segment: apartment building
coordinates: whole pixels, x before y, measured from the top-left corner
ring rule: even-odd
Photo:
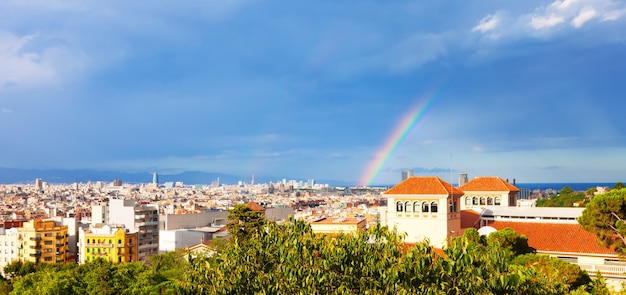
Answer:
[[[53,220],[34,219],[24,223],[22,227],[17,228],[18,234],[18,253],[19,259],[23,262],[30,261],[36,263],[66,263],[68,255],[68,226],[60,224]]]
[[[18,252],[18,247],[19,243],[18,236],[18,232],[17,228],[12,228],[8,229],[0,228],[0,272],[4,277],[4,267],[13,262],[19,259]]]
[[[115,226],[104,225],[92,227],[86,230],[79,228],[79,239],[78,243],[79,257],[79,263],[83,264],[100,258],[114,263],[133,262],[138,261],[138,250],[137,246],[138,234],[137,232],[132,233],[127,229],[122,226]]]
[[[158,227],[159,221],[159,214],[158,205],[153,204],[139,203],[132,199],[110,199],[106,211],[109,213],[103,215],[109,219],[103,223],[108,224],[122,225],[131,233],[137,233],[137,261],[148,263],[151,256],[159,253],[159,231]]]

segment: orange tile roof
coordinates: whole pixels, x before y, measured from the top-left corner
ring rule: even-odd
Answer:
[[[412,176],[403,181],[386,191],[384,194],[450,194],[451,192],[455,195],[464,195],[463,191],[455,187],[436,176]]]
[[[584,230],[577,224],[538,223],[518,222],[494,221],[488,225],[500,230],[509,227],[519,234],[522,234],[528,237],[528,244],[538,251],[551,252],[579,253],[617,255],[615,251],[598,245],[596,237],[593,233]]]
[[[468,182],[459,188],[464,191],[508,191],[517,192],[521,190],[506,181],[498,177],[492,176],[481,176],[473,179]]]
[[[462,229],[471,228],[476,228],[481,215],[480,213],[473,210],[463,210],[460,212],[461,218],[461,227]]]
[[[247,207],[253,211],[265,211],[265,208],[257,203],[252,201],[250,201],[247,205]]]

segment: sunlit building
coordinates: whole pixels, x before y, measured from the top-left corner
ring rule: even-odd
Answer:
[[[34,219],[24,223],[22,228],[17,228],[18,232],[18,252],[19,260],[23,262],[30,261],[36,263],[66,263],[68,255],[68,226],[59,223],[53,220]]]
[[[99,227],[93,227],[87,230],[79,229],[79,239],[78,243],[79,249],[79,263],[85,263],[99,259],[115,263],[132,262],[138,261],[138,253],[137,242],[138,232],[131,233],[123,227],[119,227],[104,225]]]

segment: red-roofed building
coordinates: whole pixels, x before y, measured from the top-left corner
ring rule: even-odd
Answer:
[[[498,177],[492,176],[481,176],[473,179],[461,186],[460,189],[465,193],[462,199],[461,210],[464,210],[472,208],[483,208],[487,206],[502,206],[506,207],[511,206],[516,206],[517,200],[517,196],[520,190],[517,187]]]
[[[458,235],[461,231],[461,221],[459,207],[459,200],[463,194],[461,190],[435,176],[412,176],[401,182],[384,193],[388,200],[387,219],[387,226],[396,227],[398,232],[407,234],[405,241],[409,243],[420,242],[427,238],[434,247],[442,248],[446,245],[450,235]]]
[[[577,264],[592,276],[599,270],[605,277],[608,283],[618,290],[626,278],[626,263],[619,260],[616,252],[612,250],[599,245],[597,239],[593,233],[583,230],[576,220],[585,208],[548,208],[526,207],[508,207],[488,206],[480,211],[476,209],[465,210],[461,212],[463,229],[472,228],[480,228],[479,232],[489,233],[490,231],[511,228],[516,232],[527,237],[529,246],[535,248],[538,254],[543,254],[562,259],[569,262]]]

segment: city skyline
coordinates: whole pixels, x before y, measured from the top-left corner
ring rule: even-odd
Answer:
[[[355,3],[327,2],[295,3],[283,1],[189,1],[175,5],[160,1],[144,4],[120,2],[89,3],[27,0],[0,2],[0,106],[1,167],[36,169],[95,169],[166,174],[187,171],[200,171],[241,175],[262,175],[312,179],[331,179],[366,184],[396,184],[405,168],[413,170],[415,175],[435,175],[447,180],[463,172],[473,176],[492,175],[524,182],[622,182],[626,160],[626,121],[621,119],[626,69],[626,4],[622,1],[492,1],[473,3],[447,1],[434,3],[360,1]]]

